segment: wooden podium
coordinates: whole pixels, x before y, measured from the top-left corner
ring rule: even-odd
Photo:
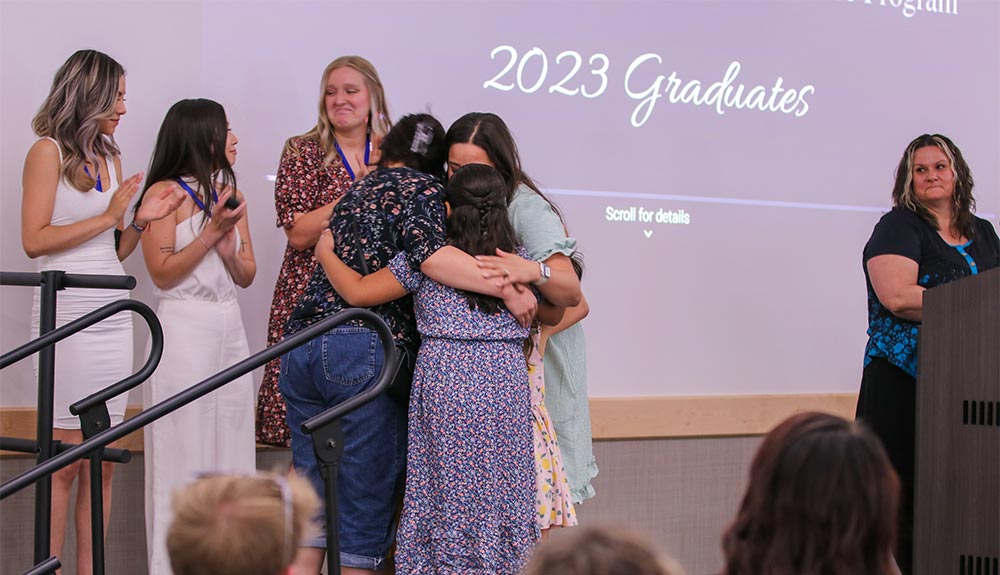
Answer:
[[[924,293],[917,396],[917,428],[914,539],[914,575],[1000,575],[1000,267],[931,289]]]

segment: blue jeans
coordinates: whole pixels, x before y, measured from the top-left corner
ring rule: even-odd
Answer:
[[[341,420],[344,437],[344,452],[339,466],[337,501],[341,562],[344,566],[375,570],[380,568],[395,539],[395,508],[404,480],[406,437],[406,414],[404,409],[383,394],[371,402],[345,415]],[[341,326],[287,353],[281,360],[279,388],[287,403],[287,422],[290,428],[293,463],[297,473],[309,479],[322,499],[325,493],[311,439],[301,431],[301,424],[308,419],[374,386],[383,362],[382,347],[375,332],[361,327]],[[325,539],[319,538],[302,545],[325,548]]]

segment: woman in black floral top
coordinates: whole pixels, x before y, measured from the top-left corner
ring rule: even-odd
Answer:
[[[399,251],[407,251],[417,266],[444,244],[444,217],[443,192],[437,178],[443,176],[445,159],[443,126],[428,115],[405,117],[384,139],[379,167],[348,190],[334,209],[330,227],[339,239],[338,255],[353,266],[360,266],[359,257],[370,270],[380,270]],[[396,502],[402,486],[405,461],[406,409],[384,395],[341,419],[346,440],[338,477],[341,564],[345,573],[380,570],[393,543]],[[310,438],[300,431],[301,422],[373,386],[384,358],[376,333],[358,325],[342,325],[283,356],[278,386],[286,401],[295,472],[308,478],[320,494],[324,492]],[[320,267],[313,275],[285,328],[288,335],[350,306],[331,287]],[[412,298],[406,297],[371,309],[387,323],[396,341],[416,350],[418,344]],[[295,565],[303,572],[318,573],[325,553],[325,539],[320,537],[304,543]],[[419,123],[428,142],[418,147],[413,143]]]

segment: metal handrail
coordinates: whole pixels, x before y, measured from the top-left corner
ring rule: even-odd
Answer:
[[[136,279],[132,276],[109,275],[95,274],[80,274],[59,272],[61,276],[58,290],[69,288],[79,288],[129,290],[136,288]],[[0,285],[30,287],[37,287],[44,282],[45,272],[13,272],[1,271],[0,276]]]
[[[0,370],[122,311],[134,311],[146,321],[151,335],[151,344],[148,357],[142,367],[135,373],[116,383],[72,404],[69,409],[71,414],[81,416],[81,428],[84,436],[88,437],[110,426],[110,417],[105,406],[107,401],[131,390],[145,381],[153,374],[161,359],[163,350],[163,336],[162,327],[153,310],[143,303],[133,299],[122,299],[107,304],[0,356]]]
[[[130,276],[83,274],[68,274],[61,270],[48,270],[34,273],[18,272],[0,272],[0,285],[40,287],[39,324],[39,338],[0,359],[3,368],[38,351],[38,392],[35,453],[38,465],[50,460],[62,445],[52,439],[55,348],[56,342],[88,327],[87,321],[96,322],[125,309],[131,308],[142,314],[157,342],[153,347],[142,371],[125,380],[129,388],[137,385],[155,369],[162,351],[162,332],[155,314],[140,302],[107,305],[49,337],[44,337],[55,330],[57,292],[68,288],[91,289],[133,289],[136,284],[135,278]],[[103,575],[103,498],[101,461],[122,458],[120,452],[105,456],[105,449],[99,448],[90,456],[91,488],[91,519],[94,574]],[[51,564],[49,556],[51,508],[51,477],[38,478],[35,493],[35,520],[34,559],[39,567]],[[110,428],[111,419],[105,402],[93,404],[80,415],[82,435],[86,438],[103,429]],[[106,397],[110,398],[122,391],[116,391]]]
[[[21,575],[50,575],[56,573],[61,566],[60,560],[56,557],[49,557],[49,558],[31,568]]]
[[[0,357],[0,370],[38,351],[51,355],[55,343],[120,311],[131,310],[140,314],[148,322],[153,342],[147,362],[137,373],[71,405],[69,410],[80,417],[85,440],[77,446],[60,446],[60,454],[47,458],[41,457],[38,465],[0,485],[0,500],[34,483],[46,484],[51,474],[85,457],[91,457],[91,473],[100,478],[100,460],[117,458],[106,453],[106,445],[188,404],[286,353],[342,323],[358,321],[374,330],[382,342],[384,360],[379,376],[371,388],[302,423],[303,432],[312,435],[317,458],[327,480],[327,534],[330,574],[340,574],[335,503],[337,467],[343,447],[339,418],[376,398],[388,388],[400,367],[400,361],[391,332],[383,320],[371,311],[357,308],[347,309],[322,320],[272,346],[161,402],[112,429],[105,401],[138,386],[154,372],[162,355],[162,328],[153,311],[139,301],[118,300],[56,329],[50,322],[48,333]],[[0,271],[0,285],[43,286],[43,300],[64,287],[99,287],[109,289],[130,289],[136,285],[133,277],[85,275],[51,271],[37,274]],[[103,573],[103,538],[94,538],[95,573]],[[28,573],[48,573],[59,566],[58,559],[50,558],[37,564]],[[101,497],[99,481],[92,485],[91,495],[99,504]],[[103,532],[100,515],[95,513],[93,530]],[[38,445],[42,446],[45,440],[40,428]],[[53,449],[49,446],[39,448],[47,455]],[[36,534],[36,559],[41,550]],[[103,506],[94,503],[93,508],[98,510]]]
[[[29,439],[6,437],[0,437],[0,450],[31,454],[37,454],[39,450],[39,446],[37,441]],[[131,461],[132,454],[128,449],[106,448],[103,454],[102,461],[125,464]],[[70,444],[59,441],[54,441],[56,452],[64,452],[77,444]]]
[[[102,431],[84,441],[78,445],[0,484],[0,500],[20,491],[42,477],[47,476],[64,467],[164,416],[208,394],[222,386],[258,368],[340,324],[356,320],[366,324],[377,333],[382,343],[386,360],[375,385],[361,395],[369,401],[385,390],[391,381],[395,369],[386,369],[394,365],[389,359],[395,357],[394,341],[388,327],[378,315],[366,309],[352,308],[337,313],[310,326],[202,381],[170,397],[116,426]],[[321,413],[317,418],[325,417]],[[330,409],[335,411],[339,406]]]

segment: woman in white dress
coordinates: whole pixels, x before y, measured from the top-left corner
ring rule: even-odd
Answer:
[[[23,249],[30,259],[38,259],[38,271],[61,270],[69,273],[125,275],[120,262],[134,250],[146,225],[173,212],[183,198],[178,187],[162,187],[127,221],[124,214],[141,181],[141,172],[123,181],[120,151],[113,137],[125,109],[125,71],[121,65],[105,53],[84,49],[73,54],[58,70],[49,93],[31,124],[39,139],[31,146],[24,163],[21,227]],[[56,344],[53,439],[68,443],[81,443],[80,420],[68,412],[69,405],[132,374],[132,318],[120,313]],[[89,468],[84,462],[71,465],[52,475],[51,555],[60,557],[65,535],[71,490],[79,476],[75,513],[78,574],[90,575],[92,566],[90,521]],[[59,292],[56,319],[57,327],[113,301],[129,297],[127,290],[67,289]],[[103,464],[104,519],[107,526],[111,502],[112,464]],[[127,393],[107,402],[113,426],[122,422],[124,416]],[[31,337],[38,336],[40,296],[36,289],[32,310]],[[39,372],[35,355],[35,376]]]
[[[144,402],[148,408],[248,357],[249,351],[235,287],[247,288],[253,281],[256,270],[243,195],[235,188],[236,137],[230,129],[222,105],[208,99],[180,100],[168,110],[159,133],[140,207],[145,199],[175,185],[183,188],[186,197],[174,216],[153,224],[142,240],[144,258],[159,299],[157,313],[164,331],[164,350],[161,362],[145,389]],[[254,393],[252,377],[248,374],[146,427],[145,437],[147,548],[151,575],[171,573],[165,538],[171,517],[170,502],[172,492],[204,471],[255,472],[254,416]],[[240,203],[236,208],[226,204],[233,197]]]

